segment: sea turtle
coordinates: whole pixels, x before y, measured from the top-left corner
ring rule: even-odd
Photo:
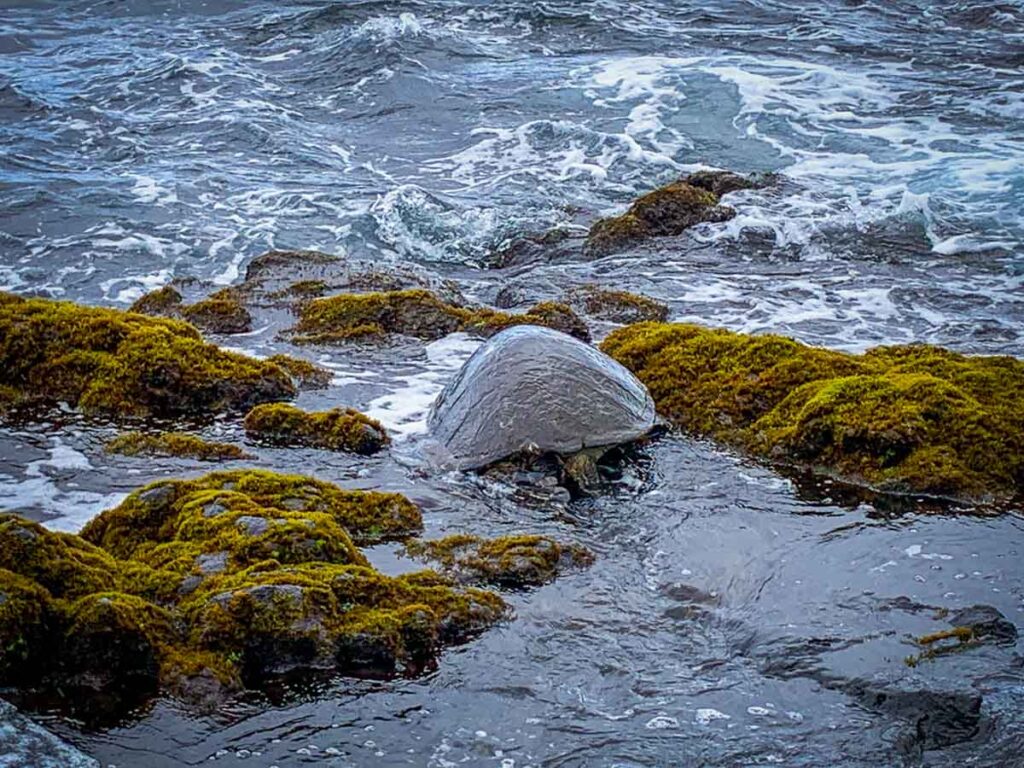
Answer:
[[[428,427],[446,463],[460,470],[482,469],[509,458],[533,460],[554,457],[565,484],[584,494],[600,483],[597,462],[612,449],[650,434],[658,425],[654,403],[645,386],[624,367],[595,348],[561,332],[536,326],[517,326],[498,333],[476,351],[435,400],[428,417]]]

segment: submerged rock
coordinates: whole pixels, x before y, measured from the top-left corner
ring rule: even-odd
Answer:
[[[753,336],[683,324],[647,324],[615,330],[602,345],[603,350],[635,373],[649,387],[661,414],[692,433],[710,436],[776,462],[826,470],[852,482],[866,484],[883,491],[983,500],[1007,500],[1024,491],[1024,410],[1020,406],[1020,392],[1024,391],[1024,362],[1010,357],[967,356],[929,345],[878,347],[860,356],[811,347],[774,335]]]
[[[228,352],[205,342],[193,325],[174,320],[147,317],[139,314],[40,299],[26,299],[0,292],[0,384],[16,394],[19,404],[66,402],[85,411],[100,412],[115,416],[165,416],[198,415],[250,408],[257,403],[290,399],[296,391],[288,376],[277,365]]]
[[[207,441],[195,435],[176,432],[144,433],[140,432],[131,432],[119,435],[105,445],[106,452],[128,456],[146,456],[190,458],[203,461],[237,460],[253,458],[237,445]]]
[[[597,456],[614,446],[646,436],[656,424],[654,405],[646,389],[629,371],[597,350],[566,335],[543,328],[527,327],[505,330],[478,349],[436,399],[427,420],[432,437],[441,445],[443,456],[459,469],[479,469],[499,460],[522,452],[570,456],[591,448]]]
[[[280,444],[297,445],[369,455],[380,450],[389,442],[385,429],[380,423],[351,408],[336,408],[329,411],[309,413],[287,404],[265,404],[256,407],[247,414],[244,421],[245,430],[249,436]]]
[[[426,340],[435,340],[457,331],[489,336],[505,328],[516,325],[540,325],[563,331],[589,341],[589,330],[568,306],[545,301],[522,314],[511,314],[487,308],[467,308],[447,303],[425,289],[363,294],[347,294],[315,300],[302,306],[292,340],[298,344],[331,343],[385,336],[389,334],[402,334]]]
[[[0,700],[0,764],[5,768],[99,768],[99,763],[58,738],[53,734],[21,714],[10,703]]]
[[[405,549],[407,554],[438,566],[460,583],[479,583],[518,588],[541,585],[551,581],[567,569],[587,566],[593,562],[593,555],[580,545],[560,543],[548,536],[530,535],[504,536],[490,540],[470,535],[453,535],[440,540],[407,542]]]

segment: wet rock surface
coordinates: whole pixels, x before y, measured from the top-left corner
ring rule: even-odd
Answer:
[[[87,756],[18,712],[11,704],[0,700],[0,764],[7,768],[99,768],[99,762]]]

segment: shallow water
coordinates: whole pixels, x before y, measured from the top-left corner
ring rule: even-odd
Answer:
[[[511,285],[532,301],[584,280],[645,292],[669,303],[674,318],[751,331],[772,330],[846,350],[887,342],[932,341],[968,351],[1024,355],[1024,6],[1004,4],[714,2],[710,4],[595,2],[228,3],[210,2],[7,2],[0,24],[0,288],[122,307],[175,276],[198,276],[223,285],[239,279],[248,260],[271,247],[316,249],[380,261],[413,260],[456,280],[468,297],[489,302]],[[981,648],[907,669],[912,636],[946,627],[921,608],[989,604],[1024,628],[1024,519],[1018,510],[996,518],[886,511],[819,487],[814,493],[705,443],[669,435],[652,447],[632,486],[564,510],[531,509],[497,486],[459,475],[427,476],[403,458],[423,428],[426,407],[478,342],[458,334],[427,346],[317,351],[336,372],[334,388],[300,397],[302,406],[353,405],[384,421],[397,439],[396,457],[357,459],[314,451],[257,449],[259,466],[306,472],[347,485],[402,490],[424,506],[429,533],[544,531],[583,542],[599,554],[595,566],[532,592],[509,594],[517,618],[444,655],[439,670],[421,679],[381,682],[341,680],[267,701],[242,702],[218,718],[197,718],[165,700],[112,729],[84,729],[58,718],[49,725],[106,763],[120,766],[233,765],[891,765],[1015,765],[1024,749],[1022,648]],[[204,470],[189,462],[106,458],[100,447],[115,428],[62,413],[54,424],[0,429],[0,503],[71,531],[149,479]],[[481,266],[518,236],[581,226],[658,184],[702,166],[783,173],[780,185],[730,196],[738,218],[636,251],[585,262],[570,247],[553,260],[496,270]],[[918,754],[897,718],[864,706],[842,683],[878,677],[924,688],[981,692],[984,727],[972,742]],[[222,342],[260,356],[284,347],[270,328]],[[236,423],[204,425],[204,434],[242,440]],[[380,567],[407,567],[381,550]]]

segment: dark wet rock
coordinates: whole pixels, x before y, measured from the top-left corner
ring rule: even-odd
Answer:
[[[939,749],[970,740],[978,734],[981,724],[982,696],[973,691],[945,690],[873,681],[852,681],[842,686],[843,690],[857,700],[863,707],[889,716],[905,724],[905,729],[899,736],[899,746],[907,753],[919,753],[923,750]]]
[[[250,437],[281,444],[296,445],[368,455],[378,452],[388,444],[389,439],[383,426],[378,422],[351,408],[337,408],[323,412],[307,412],[286,404],[267,404],[255,408],[246,415],[244,422],[245,430]]]
[[[543,302],[520,314],[507,313],[484,307],[469,308],[448,304],[432,293],[422,290],[407,290],[394,292],[359,294],[345,294],[317,300],[302,306],[299,312],[299,321],[292,331],[292,342],[299,344],[325,344],[372,339],[382,339],[392,334],[400,334],[426,340],[435,340],[457,331],[488,337],[512,325],[535,325],[548,327],[568,333],[584,340],[589,340],[589,330],[568,306],[551,302]]]
[[[1003,614],[992,606],[984,605],[975,605],[955,611],[947,617],[947,621],[955,627],[963,627],[969,629],[975,638],[988,640],[998,643],[1015,643],[1018,637],[1018,631],[1014,623],[1010,622]]]
[[[545,584],[568,569],[583,567],[593,563],[593,555],[581,545],[561,543],[549,537],[533,535],[518,535],[487,539],[470,535],[455,535],[440,540],[407,542],[405,550],[408,555],[435,565],[460,583],[494,584],[505,587],[520,588]]]
[[[550,262],[556,253],[560,253],[567,242],[573,238],[574,233],[571,229],[557,228],[543,233],[529,234],[514,238],[489,254],[486,260],[487,267],[502,268],[513,266],[520,266],[540,261]]]
[[[9,703],[0,700],[0,764],[6,768],[99,768],[99,763],[63,741],[42,727],[21,714]]]
[[[1024,491],[1024,409],[1020,409],[1020,392],[1024,390],[1024,362],[1011,357],[968,356],[930,345],[878,347],[858,355],[809,346],[775,335],[750,335],[686,324],[642,323],[613,331],[600,347],[632,371],[650,390],[661,414],[691,433],[710,436],[781,464],[830,472],[845,481],[883,491],[992,502],[1010,500]]]
[[[418,265],[407,263],[383,264],[379,262],[330,255],[314,251],[271,251],[253,259],[247,267],[244,281],[237,287],[253,303],[271,305],[299,305],[312,299],[339,293],[391,292],[418,289],[432,292],[446,302],[458,306],[464,304],[464,300],[456,284]]]
[[[11,388],[22,402],[65,402],[89,412],[100,412],[118,417],[137,416],[200,416],[248,408],[259,403],[289,399],[296,394],[289,377],[276,365],[222,350],[204,341],[194,326],[174,320],[147,317],[136,313],[0,294],[0,385]]]
[[[656,423],[653,403],[645,388],[627,370],[589,346],[560,333],[532,326],[506,330],[478,349],[436,399],[427,420],[432,437],[440,445],[440,458],[460,469],[477,469],[519,453],[569,455],[588,449],[604,450],[648,435]]]
[[[714,192],[679,181],[653,191],[637,199],[625,213],[619,216],[600,220],[592,226],[584,245],[584,253],[592,258],[620,251],[653,238],[679,235],[687,229],[703,222],[723,222],[735,216],[735,211],[727,206],[719,206],[719,198]]]
[[[625,291],[605,289],[595,285],[583,285],[566,292],[566,302],[578,311],[595,318],[617,323],[629,324],[647,321],[663,322],[668,318],[669,310],[668,306],[649,297]]]
[[[692,186],[710,191],[719,197],[735,191],[760,188],[771,182],[771,176],[762,176],[748,177],[724,170],[707,170],[693,173],[683,178],[682,181]]]

